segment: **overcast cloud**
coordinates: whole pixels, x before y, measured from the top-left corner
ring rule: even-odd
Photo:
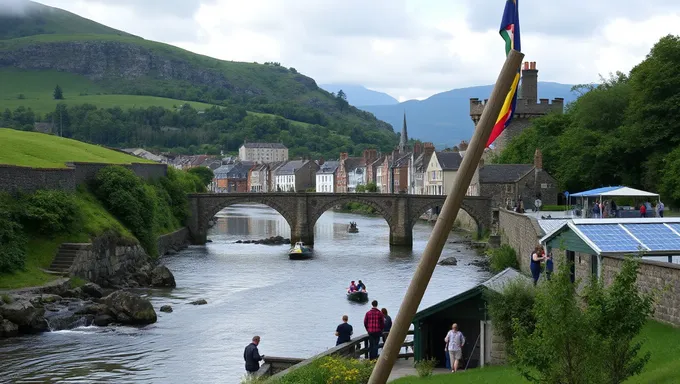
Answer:
[[[448,89],[492,83],[504,59],[503,44],[498,32],[505,0],[229,0],[39,0],[45,4],[61,8],[129,33],[179,46],[192,51],[222,59],[252,62],[278,61],[312,77],[319,83],[353,83],[386,92],[401,100],[426,97]],[[599,75],[619,70],[628,71],[644,57],[659,38],[667,34],[680,34],[680,0],[622,0],[566,1],[520,0],[523,51],[529,61],[537,61],[540,80],[567,83],[581,83],[597,81]],[[0,0],[15,3],[19,0]]]

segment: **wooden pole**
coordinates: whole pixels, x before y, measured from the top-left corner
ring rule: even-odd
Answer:
[[[406,293],[393,326],[369,380],[368,384],[385,384],[390,374],[401,347],[405,339],[412,320],[420,303],[453,225],[464,197],[484,151],[488,139],[494,126],[523,59],[525,55],[513,49],[508,55],[475,130],[469,146],[466,152],[452,188],[444,203],[426,247]]]

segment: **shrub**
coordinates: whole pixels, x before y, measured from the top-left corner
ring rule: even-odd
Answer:
[[[503,288],[502,294],[491,290],[485,291],[489,314],[493,322],[494,327],[496,331],[506,341],[506,349],[509,355],[513,355],[513,340],[515,332],[513,323],[517,323],[518,327],[528,330],[532,330],[536,321],[532,310],[535,300],[535,290],[531,282],[519,279],[507,283]]]
[[[431,376],[434,369],[437,366],[438,362],[436,359],[432,358],[433,359],[424,359],[419,361],[415,363],[415,367],[419,377],[427,377]]]
[[[155,202],[146,189],[142,180],[130,170],[119,166],[109,166],[100,170],[95,177],[92,184],[94,194],[110,212],[120,220],[136,237],[149,255],[157,255],[157,245],[154,236],[154,230]]]
[[[211,168],[200,166],[202,167],[196,167],[192,168],[187,171],[190,175],[198,177],[201,182],[203,186],[206,186],[212,182],[214,178],[214,174]]]
[[[9,295],[5,294],[1,294],[3,295],[0,295],[0,301],[1,301],[6,304],[8,304],[12,303],[12,299]]]
[[[87,282],[87,281],[79,277],[75,276],[69,279],[69,284],[72,289],[84,286]]]
[[[25,250],[26,246],[26,239],[23,233],[23,229],[21,225],[18,221],[14,202],[9,195],[3,194],[0,197],[0,273],[8,273],[24,268],[26,256]]]
[[[318,383],[331,384],[366,384],[374,367],[374,362],[366,360],[353,359],[334,357],[325,357],[315,361],[308,365],[295,370],[275,382],[277,384],[314,384]]]
[[[517,258],[515,250],[510,246],[506,244],[498,248],[490,249],[487,253],[489,258],[491,271],[495,273],[500,272],[509,267],[519,269],[519,264]]]
[[[76,231],[78,225],[82,222],[80,219],[81,215],[74,195],[62,191],[46,190],[39,190],[34,193],[23,196],[20,200],[23,208],[21,212],[21,221],[25,228],[35,233],[48,236],[63,233],[71,233]]]

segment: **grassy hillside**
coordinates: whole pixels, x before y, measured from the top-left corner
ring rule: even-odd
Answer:
[[[92,162],[102,162],[116,164],[127,164],[133,162],[150,162],[146,160],[95,145],[88,144],[74,140],[39,133],[18,131],[12,129],[0,128],[0,164],[52,168],[61,168],[65,167],[64,163],[69,161]]]
[[[99,34],[130,35],[126,33],[100,24],[63,10],[28,1],[11,1],[7,4],[0,4],[0,39],[8,39],[43,34],[59,34],[88,33]]]

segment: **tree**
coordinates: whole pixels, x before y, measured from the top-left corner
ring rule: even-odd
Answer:
[[[345,100],[346,102],[347,98],[347,97],[343,90],[339,90],[336,97],[339,99]]]
[[[211,168],[201,166],[199,167],[195,167],[188,170],[189,173],[198,176],[202,183],[207,186],[209,184],[213,181],[214,177],[214,174]]]
[[[64,99],[62,90],[60,86],[58,85],[56,85],[56,86],[53,93],[53,98],[56,100],[60,100]]]
[[[376,183],[374,182],[368,182],[365,187],[365,191],[370,193],[374,193],[378,192],[378,188]]]
[[[335,95],[336,99],[338,106],[338,107],[341,111],[342,112],[346,110],[349,106],[349,104],[347,101],[347,97],[344,91],[343,90],[339,90],[336,96]]]

